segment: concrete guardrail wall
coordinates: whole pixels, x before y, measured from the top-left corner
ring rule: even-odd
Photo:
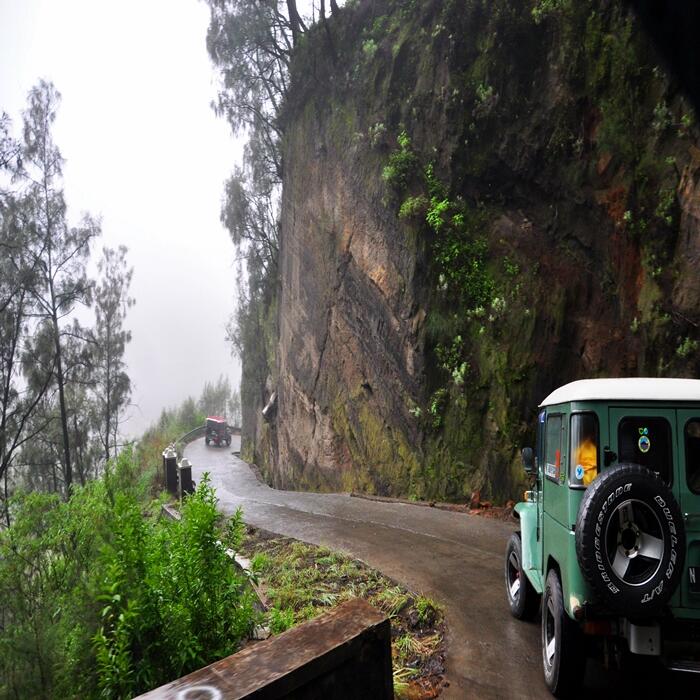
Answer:
[[[245,700],[277,700],[284,698],[303,700],[330,698],[337,700],[355,700],[359,698],[377,700],[393,700],[390,623],[387,617],[361,599],[352,599],[328,613],[250,647],[141,696],[136,700]]]

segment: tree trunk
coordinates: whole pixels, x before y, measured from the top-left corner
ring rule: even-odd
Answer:
[[[73,414],[74,428],[74,435],[76,436],[76,440],[74,444],[74,450],[76,458],[75,463],[78,476],[81,486],[84,486],[86,481],[85,468],[86,461],[84,451],[80,446],[80,442],[79,438],[80,432],[76,413],[75,410]]]
[[[4,498],[3,502],[4,510],[4,514],[8,529],[11,525],[11,522],[9,509],[8,504],[8,470],[6,470],[3,477],[4,483]]]
[[[287,0],[287,5],[294,46],[296,45],[301,32],[301,19],[298,12],[296,4],[296,0]]]
[[[339,9],[336,0],[330,0],[331,13],[334,14],[338,13]]]
[[[333,39],[330,28],[326,18],[325,11],[325,0],[320,0],[320,20],[323,26],[329,50],[331,54],[333,62],[335,64],[337,57],[334,45]]]
[[[111,413],[111,404],[112,398],[111,393],[111,377],[112,373],[111,364],[111,319],[110,319],[107,331],[106,351],[107,355],[106,359],[107,363],[106,372],[106,393],[105,438],[105,461],[108,462],[110,458],[110,452],[111,422],[112,418]]]
[[[63,440],[64,462],[66,493],[67,497],[70,497],[72,489],[72,474],[67,412],[65,398],[65,380],[63,371],[59,329],[57,317],[55,311],[52,318],[53,325],[56,357],[56,376],[59,393],[59,398],[60,414]]]

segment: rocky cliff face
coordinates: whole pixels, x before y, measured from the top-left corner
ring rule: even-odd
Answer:
[[[582,377],[628,375],[693,375],[698,371],[700,164],[695,118],[628,11],[620,3],[516,1],[406,2],[354,4],[333,20],[329,34],[312,31],[295,64],[292,95],[285,111],[285,167],[279,275],[275,308],[278,338],[274,364],[259,391],[258,407],[276,389],[276,415],[267,422],[249,416],[249,445],[271,483],[288,488],[340,489],[435,498],[461,498],[475,488],[499,500],[515,494],[521,481],[516,449],[527,439],[537,404],[554,386]]]
[[[366,488],[390,491],[406,481],[417,462],[414,449],[421,439],[409,406],[420,396],[423,368],[422,308],[418,302],[416,276],[421,263],[394,217],[381,203],[381,189],[364,158],[364,148],[353,141],[355,132],[338,123],[334,135],[327,132],[334,115],[324,108],[289,126],[285,191],[291,205],[284,208],[281,256],[278,452],[277,478],[284,485],[304,484],[321,488]]]

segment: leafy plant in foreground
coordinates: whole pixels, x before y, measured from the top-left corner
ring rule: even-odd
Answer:
[[[181,520],[148,522],[141,517],[139,503],[120,498],[115,506],[114,540],[104,553],[103,569],[106,573],[101,586],[103,603],[102,623],[94,639],[99,667],[99,682],[103,695],[110,697],[139,692],[181,676],[235,651],[251,624],[252,604],[243,579],[235,570],[226,552],[229,547],[237,548],[243,535],[240,511],[229,523],[224,533],[219,532],[215,493],[206,476],[193,494],[183,503]]]
[[[70,502],[62,502],[58,497],[35,493],[19,495],[12,503],[12,525],[0,533],[0,697],[127,698],[187,673],[235,651],[252,624],[252,604],[244,579],[233,567],[225,549],[239,547],[242,531],[240,512],[221,530],[215,494],[206,477],[183,504],[180,522],[159,517],[159,503],[146,501],[147,481],[138,479],[139,467],[131,450],[124,450],[102,478],[76,489]]]

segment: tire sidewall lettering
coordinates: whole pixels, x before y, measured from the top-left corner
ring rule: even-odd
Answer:
[[[599,594],[614,610],[623,614],[657,614],[676,589],[685,558],[685,535],[680,510],[669,488],[652,472],[638,465],[622,464],[600,475],[602,481],[591,485],[583,498],[576,525],[576,543],[579,562],[584,576]],[[636,585],[621,579],[611,567],[616,551],[608,551],[608,526],[617,516],[617,508],[628,498],[643,503],[658,519],[663,551],[658,567],[646,582]],[[612,540],[609,547],[619,546]]]
[[[608,590],[614,595],[618,595],[621,591],[612,578],[609,568],[606,563],[606,558],[603,551],[603,540],[602,536],[603,524],[608,522],[606,517],[610,509],[618,499],[631,493],[633,484],[630,482],[616,488],[610,493],[601,506],[596,519],[594,544],[595,558],[599,575]]]
[[[633,493],[633,483],[629,482],[622,486],[615,488],[608,496],[600,508],[597,518],[595,531],[597,536],[594,540],[595,556],[600,576],[608,590],[615,595],[621,592],[620,586],[633,590],[632,586],[627,586],[612,570],[603,551],[603,538],[598,535],[602,533],[603,525],[607,526],[612,509],[622,496],[627,497]],[[661,595],[664,589],[664,579],[670,580],[673,575],[677,558],[676,548],[678,541],[676,534],[676,527],[673,515],[665,500],[658,494],[649,499],[643,499],[646,504],[656,504],[656,511],[665,533],[670,544],[669,553],[664,553],[664,563],[668,558],[668,562],[658,570],[662,573],[659,582],[657,572],[651,591],[644,591],[639,601],[645,605],[653,601],[657,596]]]

